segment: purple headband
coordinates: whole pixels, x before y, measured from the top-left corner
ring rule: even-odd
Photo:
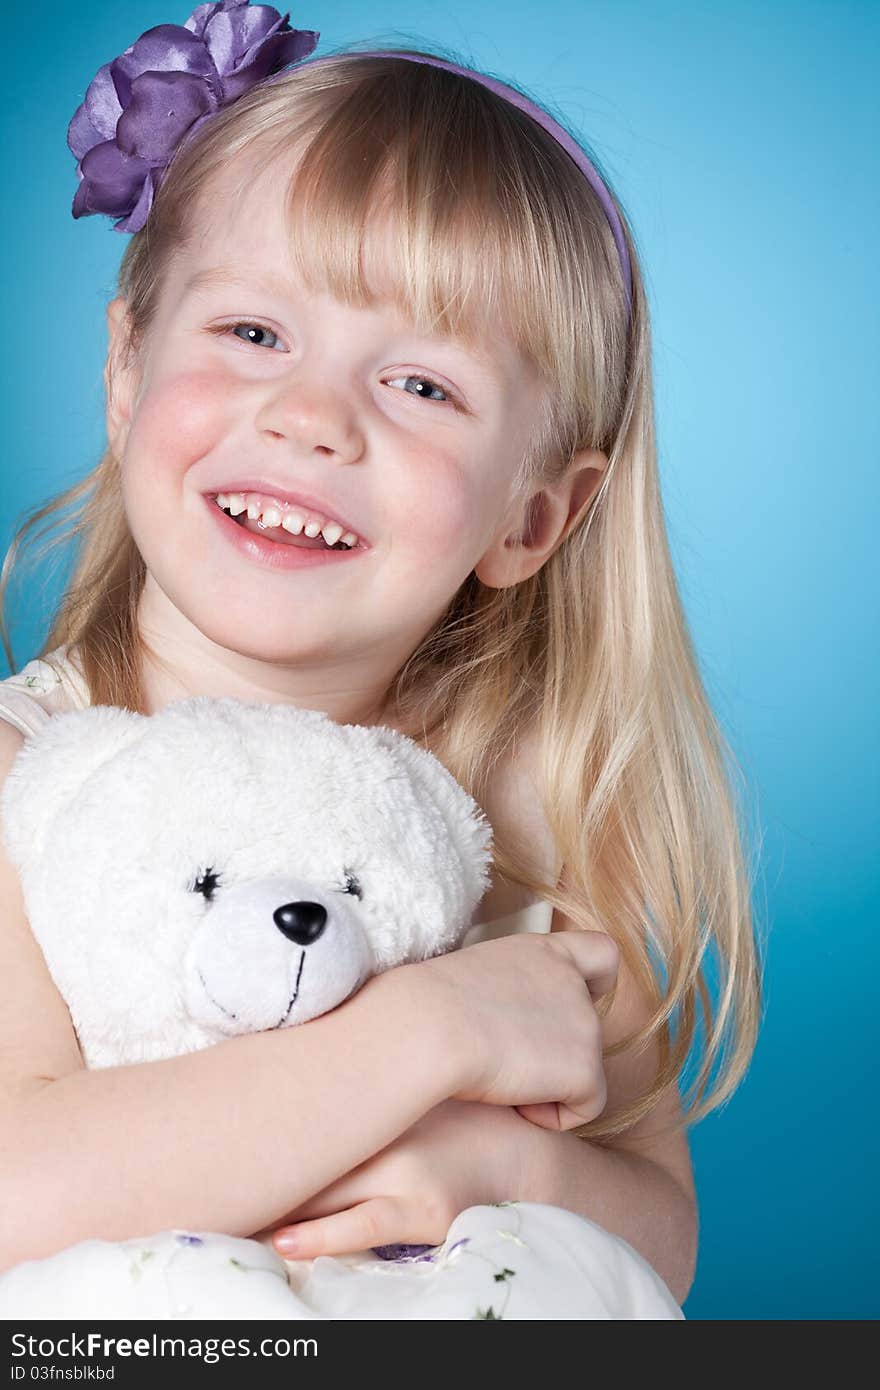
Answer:
[[[155,193],[178,146],[215,113],[267,78],[281,76],[283,69],[308,58],[321,35],[314,31],[291,29],[285,16],[266,4],[250,6],[247,0],[223,0],[219,3],[200,3],[183,25],[165,24],[146,30],[130,48],[98,70],[68,126],[67,143],[77,160],[78,187],[71,207],[74,218],[99,212],[118,219],[113,230],[134,234],[145,226]],[[583,173],[601,201],[612,230],[620,260],[630,312],[632,291],[631,266],[621,221],[607,187],[586,154],[551,116],[516,89],[474,70],[441,59],[392,50],[372,50],[362,56],[388,56],[439,67],[481,83],[530,116],[556,139]],[[320,62],[338,55],[324,55],[309,62]]]

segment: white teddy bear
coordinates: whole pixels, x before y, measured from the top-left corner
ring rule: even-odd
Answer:
[[[338,724],[319,711],[204,696],[175,701],[150,717],[107,705],[61,713],[24,744],[3,784],[1,803],[6,850],[19,873],[28,920],[70,1013],[88,1068],[154,1060],[209,1046],[225,1037],[304,1023],[341,1003],[374,973],[458,947],[490,882],[492,829],[483,812],[436,757],[393,729]],[[470,1207],[458,1215],[441,1247],[398,1247],[421,1252],[393,1262],[375,1252],[288,1262],[259,1242],[216,1233],[169,1231],[121,1242],[87,1240],[45,1259],[24,1262],[0,1275],[0,1317],[468,1318],[682,1318],[663,1280],[631,1246],[578,1215],[535,1202]]]
[[[480,809],[437,758],[392,728],[337,724],[322,712],[203,696],[176,701],[149,717],[106,705],[60,714],[23,746],[5,781],[1,800],[7,850],[19,873],[30,926],[69,1010],[88,1067],[159,1059],[200,1048],[232,1035],[301,1023],[334,1008],[375,972],[447,951],[459,943],[490,880],[492,827]]]

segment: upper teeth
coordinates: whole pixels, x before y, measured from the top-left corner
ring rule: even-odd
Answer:
[[[303,533],[310,538],[315,538],[320,533],[328,545],[333,546],[340,540],[349,547],[358,545],[358,537],[353,533],[344,531],[343,525],[301,508],[290,507],[276,499],[267,499],[257,494],[243,493],[219,493],[217,497],[217,505],[222,509],[229,510],[234,517],[246,510],[250,519],[259,521],[261,526],[267,528],[281,526],[293,535]]]

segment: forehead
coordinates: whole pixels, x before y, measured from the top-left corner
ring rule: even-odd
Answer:
[[[312,266],[317,259],[304,248],[309,283],[303,283],[303,262],[298,259],[290,213],[290,183],[298,162],[295,148],[268,160],[243,153],[216,174],[192,208],[188,240],[175,257],[169,302],[176,303],[224,287],[259,290],[281,300],[311,293]],[[371,303],[400,329],[414,328],[402,268],[400,229],[385,210],[380,193],[366,221],[361,254],[364,277]],[[536,372],[517,347],[504,315],[473,307],[456,336],[459,343],[496,376],[514,376],[520,384],[525,376],[537,382]],[[421,325],[419,330],[429,336],[448,339],[450,332]],[[319,282],[314,291],[332,293],[329,287]],[[356,293],[347,301],[362,307]]]
[[[270,178],[266,170],[252,167],[240,156],[214,175],[202,189],[188,213],[185,240],[174,255],[169,281],[173,278],[173,293],[176,301],[198,284],[222,284],[225,277],[219,271],[225,266],[233,274],[243,275],[247,268],[292,279],[294,270],[286,215],[283,177]]]

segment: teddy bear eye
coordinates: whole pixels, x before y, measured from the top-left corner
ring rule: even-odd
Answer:
[[[362,891],[358,881],[347,869],[344,873],[344,885],[341,891],[355,895],[360,899],[362,896]]]
[[[203,873],[197,876],[191,891],[203,893],[207,901],[211,901],[215,890],[219,881],[219,876],[212,867]]]

